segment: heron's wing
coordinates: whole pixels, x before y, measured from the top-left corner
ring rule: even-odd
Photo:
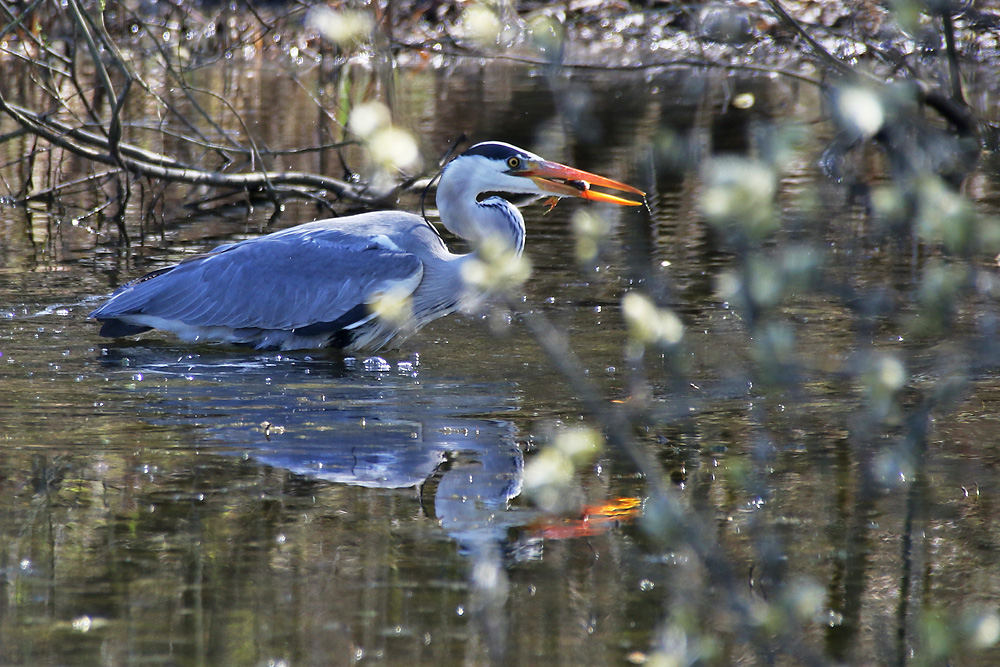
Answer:
[[[367,306],[379,293],[394,289],[407,296],[415,290],[424,272],[421,260],[415,255],[401,250],[385,237],[354,234],[341,230],[311,228],[295,234],[292,230],[227,246],[211,253],[150,274],[119,289],[92,317],[104,319],[140,314],[183,322],[188,325],[289,330],[337,323],[333,328],[345,328],[371,316]]]

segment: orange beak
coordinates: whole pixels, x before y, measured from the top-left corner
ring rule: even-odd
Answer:
[[[630,193],[645,197],[645,193],[634,187],[591,173],[553,162],[539,161],[527,163],[524,169],[517,171],[516,175],[528,177],[545,193],[560,197],[576,197],[594,201],[633,206],[640,206],[644,203],[624,198],[591,189],[591,185]]]

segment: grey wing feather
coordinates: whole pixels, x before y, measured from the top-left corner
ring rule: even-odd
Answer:
[[[416,255],[379,243],[377,239],[338,230],[313,228],[296,233],[295,229],[281,233],[226,246],[208,255],[186,261],[120,288],[111,299],[90,315],[98,319],[109,319],[132,314],[144,314],[183,322],[189,325],[289,330],[321,322],[332,322],[371,300],[376,293],[399,285],[412,293],[423,274],[422,262]]]

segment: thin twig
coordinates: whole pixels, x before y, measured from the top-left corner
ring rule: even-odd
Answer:
[[[250,154],[252,149],[244,147],[225,146],[207,141],[203,142],[182,133],[170,129],[149,124],[135,123],[123,123],[124,127],[140,130],[145,130],[172,137],[207,150],[225,151],[240,154]],[[356,140],[344,140],[346,141],[332,142],[312,146],[284,149],[258,148],[257,154],[262,157],[277,157],[302,155],[330,150],[336,150],[358,144]]]
[[[41,199],[45,199],[59,192],[66,190],[75,186],[107,178],[121,173],[121,168],[115,168],[91,174],[71,181],[60,182],[44,190],[35,192],[21,199],[18,203],[22,203]]]

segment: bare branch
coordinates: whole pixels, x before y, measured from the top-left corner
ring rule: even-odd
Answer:
[[[72,153],[93,161],[123,167],[134,174],[176,182],[251,190],[267,190],[269,185],[305,186],[326,191],[339,198],[367,204],[384,204],[390,201],[413,180],[407,181],[386,193],[373,193],[365,187],[352,185],[343,181],[312,173],[295,171],[265,171],[231,174],[194,168],[125,143],[119,143],[119,160],[112,155],[109,140],[78,130],[66,132],[51,121],[37,114],[12,105],[0,93],[0,109],[10,115],[27,130]],[[73,141],[84,136],[86,141]]]

